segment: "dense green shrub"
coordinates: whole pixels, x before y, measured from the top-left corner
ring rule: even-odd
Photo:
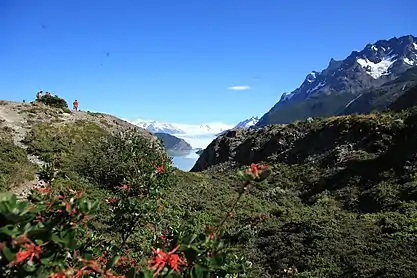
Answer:
[[[40,98],[42,99],[38,100],[46,105],[57,108],[68,109],[68,105],[66,101],[63,99],[55,95],[45,95]]]
[[[20,184],[25,181],[29,181],[33,179],[35,174],[36,167],[29,162],[27,158],[27,154],[25,150],[16,146],[10,138],[3,138],[0,135],[0,191],[7,190],[11,187],[16,186]]]
[[[153,276],[170,277],[227,277],[234,274],[245,278],[250,266],[242,257],[230,253],[230,249],[223,242],[223,226],[226,220],[231,217],[234,209],[244,193],[248,191],[251,182],[264,180],[271,173],[255,164],[245,173],[239,173],[244,182],[239,195],[222,221],[215,227],[210,227],[202,234],[186,234],[180,230],[171,229],[162,234],[155,230],[151,248],[153,258],[144,262],[145,267],[140,267],[139,261],[143,254],[126,252],[126,243],[137,227],[147,228],[139,222],[138,213],[151,213],[158,214],[158,210],[147,207],[137,207],[142,202],[154,199],[159,193],[158,180],[167,174],[165,167],[170,166],[160,160],[161,165],[153,168],[148,181],[153,185],[144,190],[138,185],[123,184],[107,201],[108,205],[100,208],[100,200],[90,201],[83,192],[73,190],[69,188],[37,187],[29,198],[29,202],[17,201],[16,196],[8,193],[0,193],[0,244],[1,248],[0,273],[5,277],[149,277]],[[122,237],[120,242],[105,239],[99,231],[95,231],[91,221],[99,209],[103,209],[114,216],[115,225],[124,226],[115,233]],[[136,142],[133,137],[131,143]],[[137,172],[137,176],[144,173]]]

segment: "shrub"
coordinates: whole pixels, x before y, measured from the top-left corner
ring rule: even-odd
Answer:
[[[63,109],[67,108],[68,110],[68,105],[66,101],[64,99],[60,98],[57,96],[48,95],[44,95],[39,101],[45,104],[46,105],[56,108],[61,108]]]
[[[82,193],[69,188],[57,189],[51,187],[35,188],[27,201],[17,201],[16,196],[9,193],[0,193],[0,244],[1,248],[0,271],[3,275],[11,277],[147,277],[155,276],[168,277],[225,277],[232,274],[245,278],[250,266],[242,257],[231,254],[230,249],[223,241],[223,225],[227,219],[231,217],[234,209],[244,193],[248,190],[251,182],[264,180],[269,175],[268,171],[253,164],[249,171],[239,173],[243,180],[243,185],[237,198],[224,218],[215,228],[209,227],[204,234],[196,235],[188,235],[172,229],[164,235],[155,234],[153,244],[151,259],[146,261],[145,267],[138,268],[138,259],[124,249],[132,230],[128,229],[118,230],[123,240],[120,245],[107,241],[91,227],[91,220],[103,205],[97,200],[91,201]],[[137,223],[132,223],[137,215],[134,199],[146,200],[147,197],[138,198],[138,193],[143,193],[141,188],[126,184],[119,187],[112,198],[107,200],[109,212],[118,217],[128,214],[132,217],[129,221],[130,227],[136,228]],[[165,174],[165,168],[158,166],[153,172],[151,183],[155,187],[147,186],[145,193],[152,198],[158,194],[158,179]]]
[[[32,180],[35,174],[36,167],[30,163],[27,158],[27,154],[25,150],[16,146],[10,138],[1,138],[4,136],[0,134],[0,191],[7,190],[11,187],[18,185],[26,180]],[[4,131],[7,133],[10,131]],[[8,137],[5,134],[4,137]]]

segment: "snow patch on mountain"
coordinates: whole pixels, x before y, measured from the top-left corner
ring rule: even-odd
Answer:
[[[308,90],[307,89],[307,94],[310,94],[325,86],[326,84],[326,82],[321,82],[314,87]]]
[[[291,99],[294,95],[295,94],[294,92],[290,93],[288,92],[284,92],[281,96],[280,101],[283,101]]]
[[[133,123],[134,124],[149,131],[153,133],[160,133],[177,134],[181,134],[185,133],[184,131],[170,123],[163,123],[153,120],[137,120],[131,123]]]
[[[403,61],[408,64],[412,66],[416,64],[415,61],[412,60],[408,58],[403,58]]]
[[[310,83],[314,82],[316,80],[318,72],[314,71],[312,71],[308,76],[307,74],[306,80]]]
[[[362,66],[370,76],[371,76],[375,79],[377,79],[384,75],[388,75],[389,73],[389,69],[394,62],[396,61],[395,57],[397,56],[395,54],[394,56],[388,57],[383,58],[380,62],[376,63],[375,63],[371,61],[367,59],[369,58],[359,58],[357,59],[357,63]]]
[[[257,116],[253,116],[245,120],[240,122],[232,128],[249,128],[255,126],[258,122],[260,118]],[[225,130],[221,132],[216,134],[218,136],[225,134],[228,130]]]
[[[168,123],[160,122],[153,120],[144,120],[140,119],[132,122],[132,123],[149,131],[154,133],[156,132],[167,133],[172,135],[187,134],[193,135],[204,134],[216,134],[225,130],[229,129],[234,126],[219,122],[199,124],[190,124]]]
[[[352,100],[348,102],[345,106],[345,108],[349,107],[349,106],[363,95],[364,94],[360,94],[360,95],[356,97]]]
[[[255,116],[254,116],[250,118],[243,121],[242,121],[235,126],[235,128],[248,128],[255,125],[259,120],[259,117]]]

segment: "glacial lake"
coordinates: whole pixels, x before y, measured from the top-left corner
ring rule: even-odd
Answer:
[[[216,138],[215,134],[192,135],[188,134],[175,134],[176,137],[183,139],[190,144],[194,148],[189,153],[182,155],[171,155],[172,159],[173,165],[181,170],[185,171],[189,171],[193,167],[197,160],[198,160],[199,156],[196,152],[199,149],[204,149]]]
[[[197,160],[198,160],[199,156],[199,155],[195,153],[198,150],[194,149],[187,155],[176,156],[172,156],[172,161],[174,166],[181,170],[185,171],[189,171],[194,165]]]

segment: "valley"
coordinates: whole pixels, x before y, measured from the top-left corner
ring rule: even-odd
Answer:
[[[44,96],[31,102],[0,101],[0,276],[12,277],[257,277],[416,277],[417,253],[417,38],[409,35],[371,43],[340,61],[332,59],[322,72],[312,71],[296,90],[282,95],[280,101],[261,117],[252,116],[236,124],[213,123],[183,124],[145,120],[124,120],[108,114],[70,109],[66,100],[57,96]]]

